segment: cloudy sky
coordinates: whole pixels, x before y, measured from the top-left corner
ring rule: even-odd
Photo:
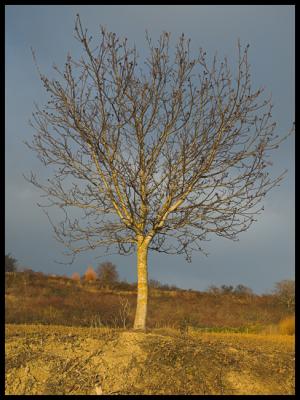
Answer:
[[[102,249],[80,255],[71,266],[57,264],[54,260],[64,260],[62,254],[63,248],[55,240],[47,218],[36,204],[40,199],[41,193],[24,180],[21,174],[36,170],[42,174],[41,165],[34,155],[22,142],[31,140],[33,133],[28,123],[35,102],[44,102],[46,98],[33,63],[30,47],[34,47],[41,70],[51,77],[51,64],[63,65],[68,50],[73,55],[78,55],[78,44],[73,36],[75,14],[79,13],[83,23],[95,38],[101,24],[127,38],[129,42],[135,43],[142,57],[145,46],[145,29],[155,40],[163,30],[171,33],[175,39],[183,32],[191,38],[194,50],[201,46],[211,55],[218,51],[220,57],[227,55],[229,59],[235,60],[237,55],[236,46],[238,37],[243,45],[250,44],[249,56],[254,86],[265,85],[267,93],[271,93],[274,105],[274,119],[277,123],[278,134],[283,135],[288,131],[294,119],[294,29],[294,6],[201,6],[139,6],[6,6],[5,47],[6,56],[5,67],[6,80],[5,97],[5,175],[6,179],[5,202],[5,250],[18,259],[20,265],[42,272],[71,275],[75,271],[83,274],[88,264],[96,267],[97,263],[109,260],[117,265],[121,278],[131,281],[136,280],[135,258],[115,255],[94,259],[103,255]],[[294,137],[283,144],[274,156],[273,175],[288,169],[287,177],[280,187],[270,192],[265,201],[265,211],[251,228],[240,236],[239,243],[212,237],[205,249],[211,254],[207,257],[199,253],[194,254],[192,263],[187,263],[183,257],[149,253],[149,277],[185,288],[204,290],[210,285],[233,284],[245,284],[258,293],[270,291],[276,281],[294,278],[294,212],[295,208],[294,195]]]

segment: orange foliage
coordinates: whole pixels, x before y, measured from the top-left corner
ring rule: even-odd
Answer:
[[[92,266],[88,266],[87,270],[86,271],[84,276],[86,281],[92,281],[96,280],[97,276],[97,275]]]
[[[80,281],[80,277],[79,273],[75,272],[72,274],[72,275],[71,279],[75,281]]]
[[[295,334],[295,318],[294,314],[283,319],[279,322],[279,332],[282,334],[292,335]]]

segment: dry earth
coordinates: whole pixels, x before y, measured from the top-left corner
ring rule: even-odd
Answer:
[[[5,394],[50,394],[54,395],[77,394],[240,394],[294,394],[294,336],[241,334],[201,333],[193,331],[183,334],[175,330],[152,330],[146,333],[102,328],[78,328],[61,326],[29,325],[18,325],[8,324],[6,328]]]

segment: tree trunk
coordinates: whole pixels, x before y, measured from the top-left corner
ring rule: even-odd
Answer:
[[[147,307],[148,299],[148,282],[147,261],[148,249],[149,241],[140,239],[142,240],[138,240],[137,249],[137,274],[138,278],[137,287],[137,303],[135,319],[134,324],[134,329],[140,329],[144,330],[146,327]]]

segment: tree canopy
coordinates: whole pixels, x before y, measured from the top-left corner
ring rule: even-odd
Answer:
[[[147,258],[149,249],[172,254],[184,254],[189,262],[193,250],[205,251],[202,243],[214,235],[238,241],[238,235],[249,228],[264,208],[261,202],[269,191],[280,183],[285,173],[273,178],[270,173],[270,155],[291,132],[280,136],[275,133],[276,124],[273,120],[271,99],[264,95],[264,88],[253,88],[248,58],[249,46],[242,47],[238,42],[237,68],[233,72],[227,58],[209,57],[201,47],[196,55],[191,54],[190,39],[181,34],[173,51],[170,50],[170,33],[163,32],[156,43],[146,34],[148,54],[141,64],[136,47],[128,44],[127,38],[121,38],[101,27],[99,40],[95,42],[83,27],[78,14],[75,25],[75,37],[82,47],[83,56],[75,60],[69,53],[63,68],[54,66],[56,78],[48,78],[39,70],[41,80],[49,96],[46,106],[37,105],[31,123],[35,132],[33,142],[27,145],[35,151],[44,165],[53,167],[53,175],[45,182],[41,182],[33,172],[28,180],[43,191],[49,202],[44,208],[55,206],[63,210],[64,218],[60,223],[54,223],[46,211],[57,238],[69,251],[70,256],[101,246],[125,255],[137,251],[138,297],[135,327],[145,327],[148,289]],[[73,207],[82,211],[81,217],[73,217],[69,210]]]

